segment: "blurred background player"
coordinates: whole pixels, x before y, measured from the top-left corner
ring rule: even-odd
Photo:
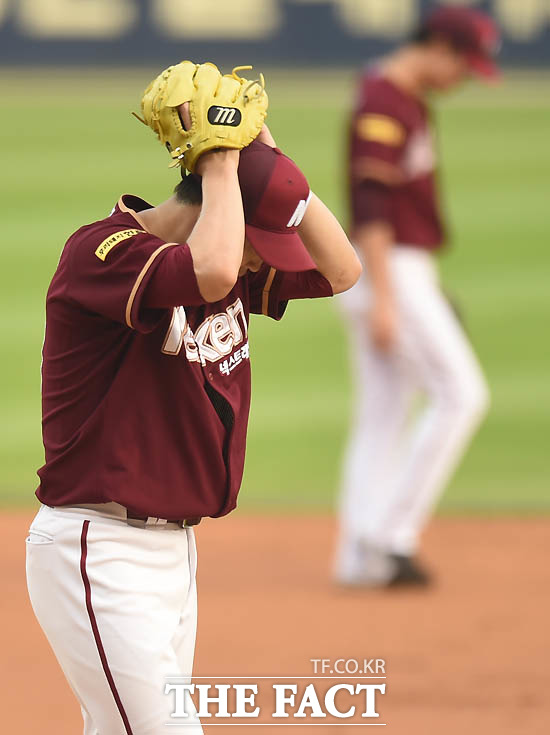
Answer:
[[[500,45],[498,29],[487,15],[467,8],[445,7],[429,13],[412,40],[378,63],[367,68],[361,78],[351,128],[349,171],[353,240],[365,263],[364,273],[358,284],[339,300],[348,321],[356,391],[354,422],[345,461],[340,502],[341,525],[335,572],[337,581],[347,584],[384,585],[429,583],[429,575],[414,559],[423,525],[488,407],[488,387],[461,324],[441,291],[433,255],[445,243],[445,226],[438,198],[433,128],[428,102],[431,92],[451,90],[474,73],[490,79],[499,75],[493,58]],[[411,414],[411,400],[420,391],[426,398],[421,411]]]

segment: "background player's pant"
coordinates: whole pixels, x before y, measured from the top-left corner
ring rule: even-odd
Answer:
[[[337,574],[344,577],[353,576],[360,555],[357,551],[367,543],[386,552],[411,555],[416,549],[420,533],[436,501],[488,406],[488,389],[477,360],[458,320],[439,287],[437,272],[432,256],[428,252],[412,247],[394,247],[390,256],[390,273],[398,310],[399,325],[397,343],[390,353],[379,352],[370,341],[367,322],[371,296],[367,274],[363,275],[357,285],[338,299],[347,318],[355,383],[354,419],[345,461],[341,497],[341,538],[337,561]],[[411,400],[418,391],[426,398],[423,408],[415,413],[411,411]]]
[[[73,509],[54,509],[43,506],[34,520],[27,541],[27,582],[33,609],[82,708],[86,735],[157,735],[165,731],[201,735],[201,724],[167,728],[163,724],[171,721],[174,694],[164,694],[165,685],[170,676],[191,677],[196,631],[196,551],[192,529],[133,528],[124,521],[106,518],[92,511]]]

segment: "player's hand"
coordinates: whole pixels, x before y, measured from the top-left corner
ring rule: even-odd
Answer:
[[[267,125],[265,123],[257,137],[257,140],[273,148],[278,147]]]
[[[190,107],[189,102],[185,102],[178,107],[178,111],[182,125],[185,130],[189,130],[191,128],[192,124],[190,112]]]
[[[369,315],[369,329],[371,338],[376,348],[385,353],[389,352],[395,344],[397,336],[397,313],[393,302],[389,300],[383,300],[374,303]]]

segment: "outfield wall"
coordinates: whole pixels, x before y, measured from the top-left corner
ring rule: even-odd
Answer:
[[[355,64],[364,58],[382,53],[413,31],[423,10],[438,4],[465,4],[490,11],[503,29],[502,63],[507,65],[550,66],[550,3],[546,0],[450,0],[346,0],[0,0],[0,64],[81,63],[93,64],[132,63],[168,63],[180,58],[226,60],[241,57],[244,63]]]

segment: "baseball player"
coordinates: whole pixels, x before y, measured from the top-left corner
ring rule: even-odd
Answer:
[[[361,77],[350,132],[349,180],[352,216],[352,238],[366,266],[357,285],[340,299],[347,319],[355,381],[355,414],[345,460],[340,501],[341,528],[335,568],[336,577],[341,583],[367,585],[426,584],[430,577],[415,558],[420,534],[435,503],[488,407],[488,388],[469,341],[440,288],[434,256],[445,241],[445,228],[437,188],[433,127],[428,103],[431,92],[452,89],[473,73],[495,78],[497,71],[493,57],[500,45],[497,29],[487,14],[457,6],[437,9],[428,15],[414,38],[390,56],[367,68]],[[425,398],[421,410],[411,411],[411,400],[420,392]]]
[[[173,196],[155,207],[133,195],[122,196],[108,217],[81,227],[68,239],[47,295],[43,374],[43,435],[46,457],[37,494],[42,504],[27,538],[27,578],[32,607],[82,708],[85,735],[159,735],[174,709],[174,698],[165,692],[166,678],[191,676],[196,626],[196,556],[193,528],[203,516],[220,517],[234,509],[242,477],[250,396],[249,313],[262,314],[280,320],[290,299],[329,296],[353,285],[362,268],[338,221],[311,191],[301,170],[276,147],[264,123],[268,100],[263,85],[232,74],[223,77],[214,65],[183,62],[165,70],[147,89],[142,104],[142,120],[155,131],[175,163],[194,173],[183,177]],[[180,731],[200,734],[200,723],[195,719]]]

